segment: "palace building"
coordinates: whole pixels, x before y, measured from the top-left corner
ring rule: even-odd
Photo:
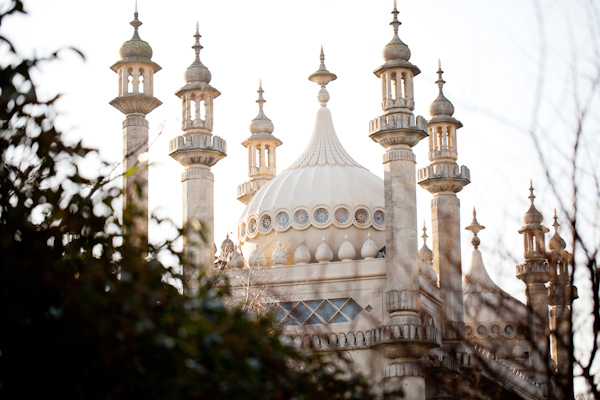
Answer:
[[[261,83],[258,89],[258,115],[250,123],[250,135],[240,144],[248,149],[248,181],[237,185],[237,197],[246,207],[239,219],[237,243],[228,237],[215,255],[214,218],[214,176],[210,169],[228,155],[226,141],[213,133],[214,108],[219,106],[220,91],[211,85],[211,71],[201,62],[200,32],[196,26],[193,61],[185,72],[183,86],[174,92],[181,103],[181,132],[172,135],[167,153],[182,165],[183,224],[190,229],[184,249],[195,265],[184,272],[188,291],[193,289],[201,268],[217,268],[229,277],[234,297],[245,302],[248,308],[273,314],[292,345],[319,351],[337,350],[346,352],[358,370],[369,376],[375,390],[387,393],[401,388],[407,399],[559,399],[569,365],[571,300],[577,297],[575,288],[571,288],[568,265],[572,257],[558,231],[559,223],[554,215],[553,233],[545,226],[542,214],[536,209],[534,189],[530,187],[531,206],[523,216],[524,225],[516,234],[523,235],[524,255],[515,275],[526,284],[527,305],[502,290],[488,275],[479,246],[482,226],[473,210],[473,221],[461,221],[459,192],[471,182],[469,168],[459,164],[458,151],[461,123],[452,103],[445,97],[442,66],[437,66],[439,94],[430,105],[428,118],[415,114],[414,92],[421,86],[435,83],[419,81],[420,68],[412,63],[409,46],[400,39],[398,13],[394,3],[391,40],[383,45],[383,62],[373,72],[380,81],[382,114],[374,116],[365,132],[381,148],[384,180],[360,165],[345,149],[335,131],[332,114],[327,105],[331,97],[326,86],[338,77],[327,69],[323,49],[316,71],[307,78],[318,85],[314,132],[296,160],[277,172],[277,149],[286,139],[275,137]],[[124,114],[123,131],[125,171],[136,165],[135,172],[124,177],[125,205],[134,202],[138,210],[147,210],[147,169],[140,155],[148,150],[148,113],[163,103],[153,96],[154,75],[162,69],[152,58],[152,48],[138,34],[141,23],[135,10],[133,37],[121,46],[120,59],[110,68],[118,74],[118,96],[109,103]],[[417,224],[417,186],[431,193],[431,230]],[[461,260],[461,229],[472,231],[471,263]],[[413,146],[428,146],[429,164],[417,165]],[[132,226],[147,238],[148,220],[138,218]],[[204,245],[194,230],[198,220],[203,224],[208,245]]]

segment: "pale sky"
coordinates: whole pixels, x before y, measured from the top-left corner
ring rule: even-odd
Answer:
[[[168,156],[168,141],[180,134],[181,102],[173,93],[184,85],[183,74],[192,61],[195,24],[199,22],[202,46],[201,60],[212,72],[212,85],[223,93],[214,103],[214,134],[227,140],[229,156],[212,168],[215,176],[215,238],[218,247],[228,231],[237,242],[237,221],[245,206],[235,199],[237,185],[247,181],[247,150],[239,143],[249,135],[248,124],[257,115],[256,92],[260,77],[263,82],[266,115],[275,123],[274,135],[284,142],[277,150],[278,171],[283,171],[300,155],[311,134],[318,105],[316,98],[318,87],[306,78],[319,67],[319,46],[324,45],[327,69],[339,76],[328,88],[335,129],[343,145],[353,158],[380,177],[383,173],[382,158],[384,150],[368,137],[368,122],[382,114],[380,80],[371,72],[383,63],[381,51],[391,38],[392,0],[306,0],[298,2],[276,0],[184,1],[139,0],[140,37],[153,47],[153,60],[164,68],[154,76],[154,93],[164,104],[150,114],[150,209],[181,223],[181,173],[184,168]],[[479,234],[485,263],[491,276],[507,291],[524,301],[524,284],[515,278],[515,264],[523,262],[522,237],[517,231],[523,224],[521,218],[529,206],[529,179],[534,181],[537,208],[544,214],[546,225],[551,227],[553,208],[562,209],[548,184],[528,129],[535,127],[553,174],[562,171],[573,134],[573,95],[585,91],[589,59],[598,59],[586,1],[541,0],[538,14],[535,1],[399,0],[400,38],[411,48],[411,62],[423,71],[414,79],[416,114],[429,118],[428,107],[437,95],[436,77],[437,61],[440,57],[446,83],[443,91],[456,108],[454,116],[465,125],[458,132],[459,164],[470,167],[472,183],[459,194],[463,227],[470,223],[475,205],[480,223],[488,228]],[[25,3],[31,15],[7,20],[1,31],[23,52],[42,56],[62,47],[74,46],[86,55],[85,63],[69,52],[62,53],[61,60],[45,67],[36,79],[45,94],[65,93],[58,105],[58,125],[73,138],[82,138],[88,146],[98,147],[104,159],[118,163],[122,156],[122,114],[108,104],[117,94],[118,76],[108,68],[119,59],[119,46],[131,37],[134,0],[30,0]],[[418,220],[430,229],[430,194],[418,187]],[[462,235],[463,273],[468,269],[471,249],[469,231]],[[414,148],[419,169],[428,164],[426,139]],[[600,147],[597,141],[588,143],[590,154],[598,154]],[[597,161],[590,161],[591,172],[597,172]],[[150,237],[159,238],[163,233],[153,229]],[[573,86],[572,76],[580,76],[579,86]]]

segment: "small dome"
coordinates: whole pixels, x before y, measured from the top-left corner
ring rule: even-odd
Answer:
[[[431,117],[440,116],[452,116],[454,113],[454,107],[452,103],[446,98],[441,91],[438,96],[434,102],[430,105],[429,110]]]
[[[420,274],[428,280],[434,284],[437,284],[438,278],[437,274],[435,271],[428,262],[424,261],[421,261],[420,266]]]
[[[184,74],[184,79],[186,83],[199,82],[209,83],[212,77],[210,72],[207,67],[202,64],[198,59],[198,62],[194,61],[194,63],[187,68]]]
[[[325,236],[324,238],[323,236],[321,245],[318,247],[315,255],[315,259],[320,263],[324,263],[329,262],[333,260],[333,252],[331,248],[326,242]]]
[[[255,250],[251,253],[249,260],[249,265],[251,268],[254,267],[264,267],[266,264],[266,260],[262,252],[259,247],[258,243],[257,242]]]
[[[287,264],[288,260],[288,256],[286,252],[281,246],[282,244],[280,240],[278,243],[278,247],[273,253],[271,257],[271,260],[274,266],[283,266]]]
[[[242,256],[238,250],[236,248],[231,254],[229,262],[227,264],[227,268],[230,269],[242,269],[244,266],[244,260]]]
[[[528,225],[531,224],[541,224],[543,221],[543,216],[536,208],[534,204],[534,200],[536,196],[533,193],[534,189],[530,182],[530,194],[529,198],[531,202],[531,205],[527,212],[524,214],[523,219],[524,223]]]
[[[221,247],[221,253],[223,254],[227,254],[227,255],[231,253],[235,250],[235,246],[233,242],[229,237],[229,234],[227,234],[226,239],[222,242]]]
[[[342,261],[350,261],[355,259],[356,255],[356,251],[353,245],[348,241],[348,237],[349,236],[345,235],[345,240],[340,247],[338,251],[338,258]]]
[[[397,34],[395,34],[392,40],[384,47],[383,54],[383,58],[385,62],[392,61],[407,61],[411,58],[411,53],[409,47],[401,40]]]
[[[251,121],[250,126],[250,131],[252,134],[261,133],[266,133],[271,134],[274,130],[274,125],[272,121],[265,116],[261,109],[258,116]]]
[[[309,249],[304,245],[304,241],[302,239],[300,243],[300,244],[295,251],[293,259],[298,264],[305,264],[309,263],[311,259],[311,255]]]
[[[379,249],[375,242],[371,239],[371,236],[370,231],[367,236],[367,240],[364,243],[361,249],[361,256],[365,259],[373,259],[377,257],[379,250]]]
[[[512,350],[512,354],[513,358],[518,359],[523,358],[524,354],[524,351],[522,347],[517,343]]]
[[[120,49],[120,55],[123,60],[131,58],[144,59],[149,61],[153,54],[152,48],[150,46],[146,41],[139,39],[132,38],[131,40],[124,42]]]

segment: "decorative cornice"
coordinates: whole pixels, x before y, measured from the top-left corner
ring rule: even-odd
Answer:
[[[460,200],[456,195],[452,194],[448,195],[442,195],[434,197],[431,201],[431,207],[433,208],[437,208],[438,206],[449,205],[460,206]]]
[[[384,379],[388,378],[401,377],[425,377],[423,369],[418,363],[396,363],[388,365],[384,368],[383,377]]]
[[[184,136],[179,136],[169,142],[169,155],[186,167],[195,164],[205,165],[211,167],[226,156],[226,141],[217,136],[201,134],[192,134]]]
[[[123,122],[123,127],[124,129],[131,126],[141,126],[147,128],[149,128],[149,124],[144,115],[129,114],[127,117]]]
[[[182,173],[182,182],[189,180],[198,179],[202,179],[209,180],[214,182],[214,175],[209,168],[192,168],[187,170]]]
[[[394,290],[386,292],[386,310],[389,312],[401,311],[410,310],[418,310],[418,290]]]
[[[383,156],[383,164],[393,161],[410,161],[416,164],[416,157],[412,150],[408,149],[403,149],[391,150],[389,148]]]
[[[112,100],[109,104],[116,108],[124,114],[126,115],[136,113],[147,115],[156,108],[162,104],[162,102],[154,97],[138,93],[136,94],[125,94]]]

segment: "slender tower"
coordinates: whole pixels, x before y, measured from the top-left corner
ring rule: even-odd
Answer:
[[[264,114],[263,106],[266,101],[263,97],[262,80],[259,83],[258,95],[259,95],[257,102],[259,106],[259,112],[256,118],[253,119],[250,125],[251,136],[242,142],[242,145],[248,149],[248,173],[251,180],[238,186],[237,195],[237,199],[246,205],[257,191],[267,182],[276,176],[276,148],[282,144],[279,139],[272,135],[274,128],[273,122]]]
[[[162,68],[150,59],[153,53],[149,44],[141,39],[138,33],[138,29],[143,23],[138,19],[137,2],[134,14],[134,20],[130,23],[134,29],[133,37],[122,45],[120,51],[121,59],[110,68],[118,74],[118,96],[109,103],[127,116],[123,123],[123,152],[124,174],[123,181],[124,201],[123,205],[124,215],[123,222],[126,230],[130,230],[141,248],[147,248],[148,228],[148,163],[148,122],[145,116],[163,103],[153,96],[153,75]]]
[[[197,23],[193,48],[195,52],[195,60],[184,73],[185,85],[175,93],[182,101],[182,126],[183,134],[172,140],[169,145],[169,155],[185,167],[182,177],[183,187],[183,223],[186,234],[185,250],[187,259],[187,265],[184,274],[186,288],[192,292],[195,290],[200,268],[212,268],[215,262],[214,237],[214,176],[210,168],[226,156],[226,142],[221,138],[213,135],[213,100],[220,95],[219,91],[210,85],[211,73],[202,63],[199,56],[201,50],[199,28]]]
[[[547,254],[545,250],[545,234],[550,230],[543,225],[543,216],[536,208],[534,204],[535,197],[533,193],[534,189],[530,183],[530,196],[531,206],[522,218],[525,224],[519,231],[524,237],[524,253],[525,263],[516,266],[516,276],[527,284],[526,292],[529,324],[529,336],[532,347],[532,354],[530,355],[531,365],[534,372],[534,381],[539,384],[545,397],[549,396],[549,383],[550,369],[549,344],[548,289],[545,284],[550,280],[549,264],[546,260]]]
[[[439,277],[440,290],[443,303],[443,322],[442,339],[449,352],[464,339],[464,326],[460,234],[460,202],[456,194],[466,185],[470,183],[470,174],[468,168],[457,164],[457,129],[462,128],[462,123],[453,117],[454,111],[453,104],[443,95],[443,86],[445,82],[442,78],[443,71],[439,62],[437,84],[439,88],[439,95],[430,106],[429,110],[432,117],[429,121],[429,154],[430,165],[418,171],[418,184],[433,194],[431,205],[433,236],[433,267]]]
[[[572,380],[573,374],[571,358],[572,344],[571,310],[572,300],[577,298],[577,288],[572,285],[572,277],[569,271],[569,265],[572,261],[572,254],[566,251],[566,243],[557,231],[560,225],[555,210],[554,219],[554,234],[547,244],[550,250],[547,254],[550,276],[550,282],[548,290],[548,300],[551,307],[550,312],[550,340],[552,357],[557,366],[558,374],[559,399],[567,399],[572,398],[573,394]]]
[[[416,158],[411,148],[427,136],[427,122],[422,116],[414,117],[413,77],[420,73],[419,69],[409,61],[411,53],[407,45],[401,41],[398,35],[398,13],[395,0],[392,25],[394,33],[392,40],[383,49],[384,64],[373,72],[382,81],[382,106],[384,114],[370,122],[370,137],[386,149],[383,159],[386,221],[386,309],[389,314],[388,326],[382,328],[394,332],[397,327],[410,327],[418,331],[421,326],[419,300],[419,274],[417,218],[416,213],[416,175],[415,170]],[[385,389],[387,393],[402,390],[408,399],[425,399],[425,388],[424,373],[419,358],[425,356],[433,345],[423,337],[410,337],[410,332],[373,346],[379,347],[386,358],[390,359],[390,364],[384,368]]]

